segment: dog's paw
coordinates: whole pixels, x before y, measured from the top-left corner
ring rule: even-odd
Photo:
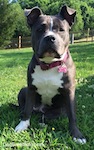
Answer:
[[[85,138],[77,127],[75,125],[75,127],[71,129],[71,134],[73,138],[74,141],[79,144],[85,144],[86,143],[86,139]]]
[[[84,138],[80,139],[82,138],[76,138],[74,137],[73,139],[76,143],[81,144],[85,144],[86,143],[86,139]]]
[[[26,130],[30,125],[30,120],[25,120],[27,121],[22,121],[16,126],[15,131],[16,132],[20,132]]]

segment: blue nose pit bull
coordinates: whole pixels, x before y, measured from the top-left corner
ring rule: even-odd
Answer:
[[[58,14],[54,16],[46,15],[43,14],[41,10],[37,7],[35,7],[31,9],[25,11],[27,17],[27,21],[32,30],[32,45],[34,52],[34,54],[30,62],[28,67],[27,78],[27,87],[22,89],[19,93],[18,98],[19,105],[21,114],[21,122],[16,126],[15,131],[19,132],[20,131],[26,130],[30,124],[30,117],[32,112],[35,111],[40,112],[44,115],[42,115],[42,120],[45,118],[54,118],[62,114],[63,108],[65,108],[69,121],[69,128],[70,134],[76,142],[81,143],[86,143],[86,139],[83,136],[79,130],[76,125],[76,119],[74,107],[75,95],[75,66],[71,57],[69,49],[69,30],[74,22],[75,14],[76,16],[76,11],[66,6],[63,6]]]

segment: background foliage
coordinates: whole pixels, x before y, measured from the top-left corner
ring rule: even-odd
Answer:
[[[74,32],[75,31],[87,30],[88,28],[93,29],[94,29],[94,0],[62,0],[40,0],[11,0],[13,1],[7,0],[0,0],[0,47],[7,45],[12,37],[16,37],[20,35],[24,36],[29,35],[30,35],[30,31],[27,26],[26,19],[24,15],[24,9],[27,8],[31,8],[35,6],[39,6],[45,14],[57,14],[59,11],[62,5],[66,4],[67,5],[70,7],[74,8],[77,12],[76,23],[73,28]]]

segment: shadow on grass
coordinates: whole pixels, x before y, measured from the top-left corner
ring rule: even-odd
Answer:
[[[19,113],[18,109],[14,109],[8,104],[2,104],[0,107],[0,130],[2,135],[3,129],[7,126],[9,128],[14,127],[16,122],[16,119],[15,119],[19,114]]]
[[[94,137],[93,139],[94,135],[94,131],[93,133],[94,129],[93,123],[94,117],[94,75],[91,76],[87,77],[89,78],[83,78],[83,80],[81,81],[77,81],[80,82],[80,86],[77,86],[79,87],[76,90],[76,97],[77,101],[76,99],[77,105],[77,121],[80,128],[82,132],[86,138],[88,142],[93,144],[94,140],[93,141]],[[79,82],[78,84],[79,85]]]

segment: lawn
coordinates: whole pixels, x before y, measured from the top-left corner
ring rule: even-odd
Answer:
[[[22,87],[26,86],[26,77],[27,67],[30,60],[32,56],[32,52],[31,48],[22,49],[8,50],[1,50],[0,53],[0,150],[9,150],[13,149],[22,150],[94,150],[94,43],[80,43],[82,44],[78,44],[70,45],[70,50],[77,68],[76,77],[77,86],[76,91],[76,99],[77,108],[76,106],[77,116],[77,122],[80,129],[83,133],[87,140],[87,143],[84,145],[74,143],[71,138],[68,131],[68,121],[66,117],[63,117],[56,120],[50,121],[48,121],[48,123],[45,127],[41,127],[38,123],[38,116],[34,115],[32,116],[30,128],[26,131],[19,133],[15,133],[14,130],[15,126],[19,123],[19,111],[10,107],[9,103],[17,104],[17,95],[19,91]]]

